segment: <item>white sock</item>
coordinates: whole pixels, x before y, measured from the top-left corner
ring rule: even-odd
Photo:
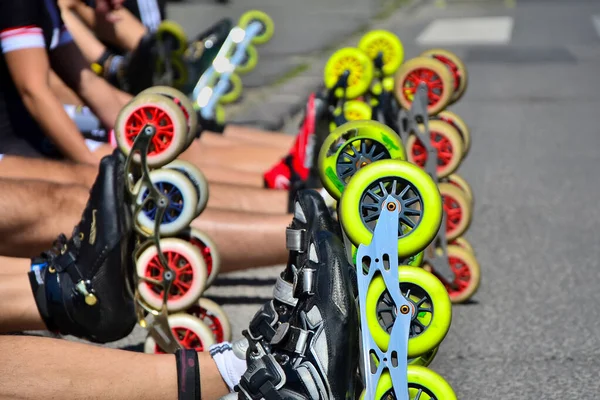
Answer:
[[[242,375],[246,372],[247,366],[246,360],[235,354],[233,350],[231,342],[223,342],[214,345],[209,348],[209,353],[215,362],[220,373],[224,381],[232,392],[234,391],[234,387],[239,383]]]
[[[325,204],[329,207],[334,208],[336,204],[336,200],[329,194],[325,188],[320,188],[322,189],[318,190],[319,194],[322,196],[325,201]]]

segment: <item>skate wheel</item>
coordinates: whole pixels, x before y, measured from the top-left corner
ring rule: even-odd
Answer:
[[[190,307],[198,300],[204,290],[207,276],[206,266],[202,257],[195,247],[183,240],[176,238],[160,239],[160,247],[168,263],[168,267],[172,269],[175,275],[166,299],[166,307],[169,312],[181,311]],[[136,261],[136,271],[138,276],[163,282],[164,274],[168,272],[159,260],[157,247],[153,245],[143,251]],[[139,294],[147,304],[157,310],[162,308],[165,289],[159,285],[143,280],[139,280],[138,287]]]
[[[451,174],[446,178],[450,184],[451,184],[461,189],[464,193],[472,206],[473,203],[473,195],[472,190],[470,186],[466,180],[459,175],[457,174]]]
[[[135,98],[122,109],[117,118],[115,126],[115,137],[120,151],[126,155],[130,154],[135,140],[145,126],[151,126],[157,131],[150,142],[147,157],[148,167],[159,167],[168,163],[175,159],[187,143],[187,121],[181,109],[169,99],[163,96],[154,94],[145,94]],[[137,163],[141,162],[140,154],[135,154],[133,158]]]
[[[451,242],[449,244],[458,246],[459,247],[469,252],[470,254],[475,255],[474,249],[470,243],[466,238],[462,237],[457,237],[459,238],[456,238]]]
[[[394,34],[385,30],[375,30],[367,33],[359,40],[358,48],[363,51],[374,61],[380,53],[382,53],[383,61],[383,66],[382,71],[385,76],[389,76],[395,73],[402,63],[404,59],[404,51],[403,46],[399,38]]]
[[[245,29],[253,22],[258,22],[262,25],[262,29],[258,35],[252,38],[252,44],[263,44],[269,41],[272,37],[274,33],[274,25],[273,21],[269,15],[261,11],[256,10],[252,10],[243,14],[240,19],[238,25],[240,28]]]
[[[370,243],[373,235],[374,228],[380,215],[383,204],[388,195],[393,196],[400,204],[399,216],[398,253],[399,258],[405,258],[420,252],[433,240],[440,226],[442,213],[442,206],[439,191],[434,181],[421,169],[407,162],[396,160],[381,160],[358,171],[350,181],[345,190],[339,205],[339,216],[342,227],[352,243],[356,246]]]
[[[458,131],[461,136],[463,140],[464,146],[464,150],[463,154],[466,155],[470,148],[471,143],[470,132],[468,127],[462,118],[461,118],[456,114],[447,110],[443,110],[435,117],[448,123],[454,127]]]
[[[428,352],[421,356],[411,359],[408,360],[408,364],[411,365],[421,366],[426,367],[431,364],[437,354],[439,347],[435,347],[434,349]]]
[[[231,327],[227,315],[221,307],[213,301],[206,298],[200,298],[197,304],[187,310],[187,312],[199,319],[209,328],[214,336],[217,343],[220,343],[231,340]]]
[[[463,303],[469,300],[475,294],[479,287],[480,283],[480,267],[474,255],[467,250],[458,246],[452,245],[447,246],[448,256],[448,261],[450,266],[456,277],[452,285],[445,284],[452,303]]]
[[[443,49],[431,49],[422,53],[420,56],[431,57],[443,63],[450,71],[454,79],[454,92],[451,98],[450,104],[457,102],[463,95],[466,90],[468,83],[468,76],[466,67],[460,58],[450,51]]]
[[[166,169],[171,169],[176,170],[182,173],[193,183],[196,190],[197,198],[198,199],[194,218],[200,215],[206,207],[209,196],[209,189],[207,181],[202,172],[195,166],[187,161],[179,160],[175,160],[163,167]]]
[[[429,115],[435,115],[447,106],[452,96],[454,84],[452,75],[444,64],[434,59],[423,57],[418,57],[410,60],[401,65],[396,75],[395,90],[396,97],[401,106],[406,109],[410,109],[416,92],[420,83],[425,83],[427,87],[427,98],[428,100],[427,111]]]
[[[443,121],[437,120],[430,120],[429,125],[431,144],[437,151],[437,172],[438,178],[442,178],[446,177],[455,171],[460,165],[463,155],[463,144],[459,132],[449,124]],[[422,168],[426,166],[428,155],[427,149],[416,135],[410,135],[407,141],[408,156],[408,160]]]
[[[422,251],[414,255],[401,260],[399,260],[399,265],[406,265],[416,267],[421,267],[422,264],[424,259],[424,252]]]
[[[222,104],[226,104],[234,102],[239,99],[242,92],[242,81],[240,77],[236,73],[231,73],[229,77],[228,83],[228,87],[226,93],[218,100]]]
[[[150,172],[150,180],[157,189],[169,199],[165,209],[162,220],[159,227],[160,234],[166,236],[172,236],[189,225],[196,215],[198,200],[194,184],[182,173],[178,171],[166,169],[159,169]],[[135,227],[143,234],[152,235],[155,229],[155,221],[159,208],[151,199],[146,200],[149,194],[148,189],[140,179],[133,190],[137,195],[136,204],[141,206],[141,210],[137,214]]]
[[[155,34],[156,38],[159,42],[168,43],[172,54],[183,55],[187,47],[188,42],[186,33],[178,23],[168,20],[166,20],[161,22]]]
[[[373,63],[365,53],[358,49],[354,48],[342,48],[334,53],[329,59],[324,70],[324,78],[325,84],[328,89],[332,89],[337,84],[340,77],[345,71],[349,71],[348,85],[345,93],[346,99],[354,99],[364,94],[370,87],[373,76]],[[341,99],[344,95],[344,89],[338,88],[334,94]]]
[[[221,105],[216,105],[215,110],[215,121],[219,124],[223,125],[226,121],[226,113],[225,108]]]
[[[359,100],[349,100],[343,105],[344,113],[345,118],[349,121],[366,120],[371,120],[372,116],[372,110],[370,106],[364,102]]]
[[[338,200],[350,180],[359,170],[376,161],[388,159],[397,159],[404,160],[406,157],[403,145],[398,135],[391,129],[385,125],[375,121],[352,121],[342,125],[329,134],[321,147],[318,160],[320,177],[323,185],[332,197]]]
[[[216,343],[213,335],[209,328],[201,321],[193,316],[181,313],[168,315],[168,323],[175,338],[181,346],[187,349],[193,349],[199,351],[207,351],[209,347]],[[148,336],[144,345],[144,352],[150,354],[164,354],[165,352],[159,347],[151,336]]]
[[[409,400],[458,400],[452,388],[440,375],[425,367],[414,365],[409,365],[407,370],[408,386],[409,390],[408,397]],[[397,399],[394,391],[392,379],[389,371],[385,370],[381,375],[376,387],[374,399],[378,400]],[[361,400],[364,400],[365,390],[361,396]]]
[[[439,183],[439,191],[442,197],[444,211],[446,215],[446,236],[448,241],[451,241],[458,237],[463,235],[468,228],[470,224],[472,216],[472,211],[468,200],[463,191],[450,183],[441,182],[443,183]]]
[[[170,83],[176,88],[183,88],[188,82],[188,70],[186,65],[183,60],[178,57],[182,56],[174,55],[169,58],[169,60],[173,73],[173,77]],[[157,60],[156,69],[158,75],[162,76],[166,73],[166,68],[164,64],[164,60]]]
[[[445,287],[434,275],[420,268],[408,266],[398,267],[400,290],[409,303],[412,311],[412,318],[409,331],[408,350],[408,358],[415,358],[428,352],[439,345],[445,337],[450,327],[452,313],[450,300]],[[366,307],[368,329],[378,347],[384,351],[388,350],[390,335],[396,316],[395,306],[389,292],[381,275],[377,273],[369,285],[366,297]]]
[[[149,93],[162,95],[170,98],[179,106],[187,121],[188,129],[188,146],[196,138],[197,122],[197,114],[192,103],[185,94],[176,89],[166,86],[156,86],[147,89],[141,92],[139,95]]]
[[[257,66],[258,60],[258,53],[255,47],[250,45],[245,49],[244,58],[240,64],[236,66],[235,71],[240,74],[245,74],[253,70]]]
[[[199,250],[205,262],[207,269],[207,280],[205,288],[209,287],[217,276],[220,270],[220,256],[216,244],[203,232],[194,228],[189,228],[181,233],[178,237],[189,242]]]

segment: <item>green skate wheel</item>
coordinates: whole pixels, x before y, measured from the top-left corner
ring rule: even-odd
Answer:
[[[441,197],[434,181],[422,170],[416,166],[407,162],[399,160],[382,160],[365,167],[358,171],[347,185],[340,201],[339,214],[342,227],[350,240],[355,246],[370,244],[372,238],[375,225],[379,217],[383,203],[388,195],[392,195],[400,203],[399,216],[398,255],[402,259],[420,252],[431,242],[437,233],[441,223],[442,209]]]
[[[223,125],[226,121],[226,112],[224,107],[220,105],[216,105],[215,110],[215,121],[219,124]]]
[[[174,75],[172,83],[175,88],[183,88],[187,84],[188,80],[188,70],[183,60],[180,59],[179,56],[174,56],[170,58],[171,67],[173,68]],[[157,74],[161,76],[165,74],[166,70],[163,60],[157,60],[157,64],[156,68]]]
[[[358,48],[365,52],[372,60],[376,59],[379,53],[382,53],[383,59],[383,66],[382,71],[385,76],[393,75],[403,62],[404,58],[404,51],[402,43],[396,35],[388,31],[382,30],[375,30],[369,32],[362,37],[358,45]]]
[[[183,55],[187,48],[188,42],[186,33],[178,23],[168,20],[166,20],[161,22],[155,34],[157,39],[159,42],[168,43],[170,46],[171,54],[178,55]]]
[[[262,24],[262,29],[260,33],[252,39],[252,43],[257,45],[266,43],[271,39],[274,33],[274,25],[273,21],[269,15],[261,11],[256,10],[252,10],[243,14],[240,19],[238,25],[240,28],[245,29],[253,22],[258,22]]]
[[[245,55],[244,59],[235,69],[236,72],[240,74],[245,74],[253,70],[257,66],[258,60],[258,53],[255,47],[250,44],[245,50]]]
[[[164,96],[155,94],[145,94],[137,96],[123,108],[117,117],[114,130],[118,147],[123,154],[129,155],[133,147],[134,142],[145,126],[151,126],[157,131],[150,142],[147,157],[147,162],[150,167],[160,167],[174,160],[185,147],[187,143],[188,121],[180,108],[170,99]],[[139,154],[135,154],[132,159],[137,163],[141,162]]]
[[[157,248],[153,245],[146,248],[139,256],[136,261],[136,271],[140,279],[137,288],[140,295],[144,302],[155,310],[161,310],[164,303],[169,312],[177,312],[188,308],[197,302],[205,288],[207,274],[206,267],[202,257],[196,247],[183,240],[175,238],[160,239],[160,248],[168,263],[168,267],[174,271],[175,275],[168,293],[165,294],[165,288],[160,283],[164,281],[163,274],[167,271],[160,261]]]
[[[207,351],[216,341],[212,332],[206,324],[194,316],[182,313],[168,315],[167,321],[174,337],[183,348],[189,349],[193,349],[197,351]],[[165,354],[165,352],[159,347],[151,336],[148,336],[144,345],[144,352],[148,354]]]
[[[407,371],[408,378],[409,396],[409,400],[458,400],[452,388],[440,375],[425,367],[409,365]],[[392,379],[390,373],[386,370],[380,376],[375,393],[374,400],[395,399],[396,397],[393,388]]]
[[[434,349],[421,356],[411,359],[408,360],[408,364],[411,365],[421,366],[426,367],[431,364],[431,363],[437,354],[439,347],[435,347]]]
[[[178,90],[167,86],[153,86],[141,92],[140,95],[149,93],[162,95],[171,99],[180,107],[186,118],[188,123],[188,146],[196,138],[197,120],[197,114],[194,109],[192,103],[186,95]]]
[[[398,135],[391,129],[385,125],[375,121],[351,121],[337,128],[327,136],[319,152],[318,163],[320,177],[324,187],[334,199],[339,200],[344,189],[350,180],[359,170],[376,161],[390,159],[399,159],[404,160],[406,156],[402,143]]]
[[[224,104],[235,102],[240,96],[242,92],[242,81],[238,74],[232,73],[229,78],[228,89],[226,93],[219,99],[219,103]]]
[[[345,71],[349,71],[348,85],[345,95],[348,100],[357,98],[362,95],[369,89],[373,76],[373,63],[365,53],[356,48],[342,48],[334,53],[329,59],[324,70],[324,81],[327,88],[331,89],[337,84],[340,77]],[[339,98],[344,97],[344,89],[338,88],[334,94]]]
[[[372,120],[372,110],[370,106],[364,102],[359,100],[351,100],[346,102],[343,106],[344,114],[345,118],[349,121],[366,120]]]
[[[188,241],[197,248],[203,257],[204,260],[207,267],[207,273],[208,275],[206,285],[206,289],[211,285],[217,276],[220,270],[220,256],[216,245],[210,238],[210,237],[200,230],[193,228],[188,228],[177,235],[178,238]]]
[[[198,200],[195,213],[195,217],[199,216],[206,207],[209,196],[209,189],[207,181],[202,172],[195,166],[187,161],[180,160],[176,160],[164,166],[164,168],[176,170],[183,173],[194,185],[197,195]]]
[[[400,290],[411,306],[412,314],[408,344],[408,358],[415,358],[429,352],[443,341],[450,327],[452,314],[450,298],[443,284],[432,274],[418,267],[403,266],[398,268]],[[395,318],[395,310],[389,306],[394,304],[383,279],[378,273],[370,283],[367,293],[365,306],[368,328],[376,344],[384,351],[388,350],[390,334]]]

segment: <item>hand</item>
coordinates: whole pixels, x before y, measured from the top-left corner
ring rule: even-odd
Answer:
[[[112,12],[121,8],[124,0],[96,0],[96,12],[99,14],[104,15],[107,21],[112,22],[116,22],[119,18]]]

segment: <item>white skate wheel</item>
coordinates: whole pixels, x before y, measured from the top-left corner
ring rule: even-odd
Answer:
[[[189,225],[196,216],[198,200],[196,188],[189,178],[181,172],[170,169],[158,169],[150,172],[150,179],[154,186],[162,193],[168,197],[169,201],[159,228],[161,235],[171,236],[184,229]],[[159,208],[149,199],[137,215],[136,227],[143,233],[148,234],[153,234],[155,227],[155,219]],[[135,186],[134,191],[137,195],[136,204],[141,207],[149,193],[149,190],[140,179]]]
[[[216,245],[208,235],[197,229],[191,228],[179,237],[190,242],[192,245],[196,246],[202,255],[207,266],[208,279],[207,279],[206,288],[210,287],[220,271],[220,256]]]
[[[170,268],[174,271],[175,277],[172,282],[166,301],[166,307],[169,312],[181,311],[195,304],[200,297],[205,288],[207,276],[206,265],[198,249],[186,241],[175,238],[160,239],[161,251],[165,256]],[[163,274],[165,270],[159,259],[156,246],[152,245],[144,250],[136,261],[136,271],[139,277],[143,277],[163,281]],[[141,280],[138,284],[138,291],[145,302],[151,307],[157,310],[162,308],[163,302],[164,288],[146,281]]]
[[[193,307],[188,310],[188,312],[203,321],[213,333],[217,343],[231,340],[231,328],[229,320],[224,310],[216,303],[206,298],[200,298],[198,302],[198,307]]]
[[[164,168],[173,169],[181,172],[189,178],[195,186],[198,200],[195,217],[199,216],[206,207],[209,196],[209,189],[207,181],[204,175],[197,167],[190,163],[182,160],[176,160],[164,166]]]
[[[199,351],[208,351],[209,347],[216,343],[211,331],[204,323],[194,316],[182,313],[178,313],[168,316],[168,323],[176,340],[186,349],[193,349]],[[159,347],[151,336],[148,336],[144,345],[144,352],[150,354],[164,354],[165,352]]]
[[[120,151],[126,155],[130,154],[135,140],[146,124],[155,128],[156,132],[150,143],[147,158],[147,162],[150,167],[159,167],[168,163],[176,158],[185,147],[187,143],[188,122],[180,107],[167,97],[155,94],[143,94],[136,97],[123,108],[119,114],[114,128],[116,141]],[[141,159],[139,154],[135,154],[133,158],[139,164]]]

